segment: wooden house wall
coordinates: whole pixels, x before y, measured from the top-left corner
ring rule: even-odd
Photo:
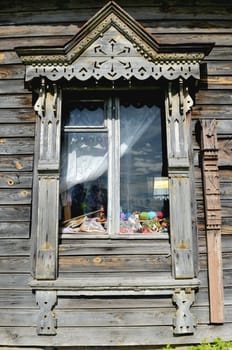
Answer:
[[[228,1],[197,0],[193,1],[168,0],[164,1],[141,0],[117,1],[120,5],[163,43],[214,42],[215,46],[206,61],[208,76],[200,82],[192,113],[192,122],[197,208],[199,275],[201,283],[192,311],[197,320],[197,328],[194,336],[173,337],[172,324],[175,311],[170,297],[153,296],[127,297],[72,297],[59,298],[56,310],[58,321],[58,333],[56,337],[36,336],[36,322],[38,314],[35,298],[28,284],[31,280],[31,251],[33,238],[30,234],[31,206],[35,131],[35,115],[33,111],[31,94],[24,86],[24,68],[14,50],[17,46],[53,45],[64,44],[78,31],[79,27],[93,15],[104,5],[105,1],[77,1],[72,0],[60,2],[51,0],[10,2],[2,0],[0,8],[0,345],[25,346],[42,346],[107,345],[154,345],[170,343],[181,344],[201,341],[203,338],[212,339],[218,336],[231,340],[232,314],[232,171],[231,165],[232,148],[232,7]],[[112,274],[122,274],[132,276],[154,273],[161,276],[170,273],[169,243],[164,240],[120,240],[109,243],[108,240],[75,240],[75,244],[67,239],[60,243],[60,275],[68,277],[72,277],[89,274],[96,278],[100,274],[104,274],[107,278]],[[223,326],[209,325],[209,308],[207,274],[207,253],[204,220],[204,210],[199,141],[199,134],[197,126],[199,119],[216,119],[219,144],[219,168],[221,192],[222,218],[222,240],[225,300],[225,322]],[[180,217],[185,212],[180,210]]]

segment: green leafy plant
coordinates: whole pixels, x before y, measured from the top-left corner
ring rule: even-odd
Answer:
[[[187,346],[187,350],[232,350],[232,341],[227,342],[222,340],[222,339],[218,337],[214,339],[215,340],[211,343],[207,342],[207,340],[204,340],[201,344],[188,347]],[[176,348],[174,347],[175,348],[172,347],[168,344],[167,346],[162,349],[165,350],[171,350]]]

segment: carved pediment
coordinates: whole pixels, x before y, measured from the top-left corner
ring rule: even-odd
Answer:
[[[201,45],[197,44],[189,45],[163,45],[158,43],[145,29],[114,2],[109,2],[106,6],[101,9],[93,18],[84,25],[73,39],[63,47],[39,48],[40,47],[28,48],[21,48],[15,49],[26,66],[26,82],[38,77],[45,77],[50,80],[56,81],[62,78],[69,80],[75,78],[82,81],[94,78],[98,80],[103,77],[109,80],[115,80],[122,77],[126,79],[133,77],[142,80],[152,77],[155,79],[162,77],[171,80],[181,77],[187,79],[191,76],[195,78],[199,78],[199,63],[211,49],[212,45],[205,44]]]

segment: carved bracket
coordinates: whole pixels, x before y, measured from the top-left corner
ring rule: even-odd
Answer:
[[[36,297],[37,305],[39,306],[40,310],[38,319],[37,330],[37,334],[40,335],[56,335],[57,320],[53,311],[54,306],[56,305],[57,299],[56,292],[54,291],[37,291],[36,293]]]
[[[39,92],[39,96],[34,106],[34,108],[40,118],[39,122],[40,124],[40,135],[39,154],[39,158],[38,171],[53,171],[59,168],[59,163],[59,152],[58,152],[60,140],[60,113],[58,113],[60,101],[59,95],[60,93],[56,83],[50,84],[43,78],[42,78]]]
[[[166,94],[166,108],[167,130],[168,144],[169,162],[175,163],[178,162],[178,164],[173,164],[170,166],[180,166],[179,162],[183,162],[182,167],[188,167],[188,159],[189,137],[189,128],[187,124],[186,117],[187,114],[190,110],[193,104],[193,101],[190,95],[189,96],[188,87],[184,83],[183,79],[181,77],[177,82],[173,82],[169,81]]]
[[[176,290],[173,295],[173,301],[176,305],[177,307],[176,316],[173,322],[174,331],[172,332],[176,335],[181,335],[190,334],[194,333],[196,326],[196,322],[194,318],[194,317],[190,311],[190,307],[191,307],[195,300],[194,295],[194,291],[190,289],[191,290]]]

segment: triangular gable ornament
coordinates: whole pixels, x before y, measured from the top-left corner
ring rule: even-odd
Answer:
[[[173,80],[181,77],[185,79],[192,77],[199,79],[200,75],[200,68],[199,64],[212,48],[212,44],[198,44],[162,45],[137,22],[120,7],[116,3],[111,1],[102,8],[93,18],[88,21],[72,39],[63,47],[52,47],[48,48],[40,47],[20,48],[16,49],[18,54],[26,65],[26,81],[30,81],[36,78],[45,77],[53,82],[63,78],[69,81],[74,78],[81,81],[85,81],[91,78],[98,80],[102,78],[113,81],[122,78],[130,80],[133,77],[139,80],[144,80],[151,77],[157,80],[162,77],[169,80]]]

